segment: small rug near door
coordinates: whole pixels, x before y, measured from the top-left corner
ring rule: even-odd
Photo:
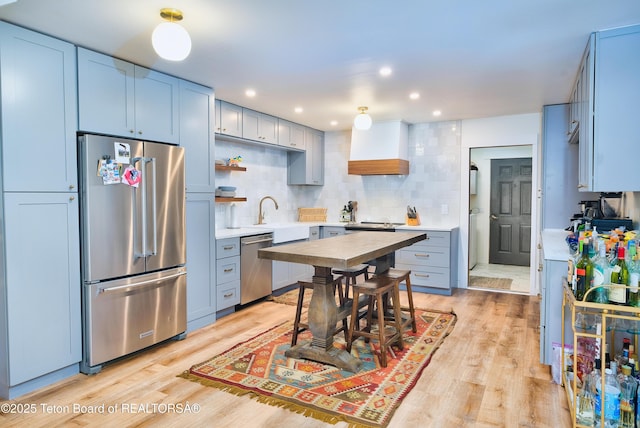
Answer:
[[[285,322],[200,364],[195,365],[179,376],[238,395],[249,394],[261,402],[281,407],[334,424],[344,420],[353,426],[384,427],[388,424],[395,410],[413,387],[436,350],[452,330],[456,321],[456,314],[416,309],[418,333],[414,334],[409,330],[404,335],[405,349],[401,351],[395,350],[396,358],[390,358],[386,368],[380,367],[377,357],[372,352],[371,346],[377,346],[374,340],[367,344],[361,338],[355,342],[351,353],[364,362],[361,370],[355,374],[332,366],[305,360],[287,358],[284,354],[290,347],[292,322]],[[334,346],[344,349],[344,338],[339,334],[334,342]],[[310,339],[310,333],[306,331],[299,336],[299,342]]]
[[[508,290],[511,288],[512,280],[511,278],[497,278],[478,276],[469,276],[469,287],[487,288],[492,289]]]

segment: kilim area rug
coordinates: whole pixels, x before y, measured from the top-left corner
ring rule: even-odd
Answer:
[[[456,314],[427,310],[416,309],[417,333],[412,333],[410,329],[404,333],[405,348],[401,351],[394,348],[395,359],[389,355],[387,368],[380,367],[377,355],[373,353],[371,346],[377,346],[377,341],[372,340],[367,345],[362,338],[355,341],[352,348],[352,355],[364,362],[358,373],[353,373],[320,363],[285,357],[285,351],[289,349],[293,322],[285,322],[200,364],[196,365],[178,376],[239,395],[250,394],[261,402],[280,407],[334,424],[344,420],[354,427],[385,427],[404,397],[410,392],[434,353],[453,329],[456,321]],[[336,335],[333,345],[344,349],[344,339],[342,335]],[[306,331],[299,335],[299,343],[310,338],[310,332]]]

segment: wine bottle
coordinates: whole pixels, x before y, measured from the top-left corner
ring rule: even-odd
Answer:
[[[629,285],[629,272],[625,260],[625,249],[624,245],[619,245],[617,249],[617,259],[616,263],[613,267],[611,277],[611,283],[615,285]],[[628,301],[628,289],[621,287],[612,287],[609,293],[609,298],[610,302],[625,305]]]

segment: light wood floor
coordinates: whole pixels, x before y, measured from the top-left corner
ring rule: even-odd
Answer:
[[[451,297],[415,293],[416,306],[447,311],[453,309],[458,316],[456,327],[436,353],[414,388],[396,411],[389,427],[567,427],[571,425],[564,390],[551,382],[549,367],[539,364],[539,297],[471,290],[456,290]],[[271,302],[262,302],[216,321],[214,325],[189,334],[184,341],[171,342],[105,367],[101,373],[91,376],[81,374],[10,402],[14,404],[36,404],[36,414],[9,415],[0,413],[0,427],[18,426],[39,427],[72,426],[235,427],[326,427],[331,426],[284,409],[263,404],[246,396],[240,397],[176,377],[181,372],[293,316],[296,308]],[[112,414],[74,413],[74,406],[101,406],[116,406],[118,410]],[[188,404],[193,412],[179,413],[170,411],[172,405],[183,406]],[[347,427],[346,422],[335,427]]]

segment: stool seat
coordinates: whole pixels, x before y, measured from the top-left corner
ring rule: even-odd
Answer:
[[[393,344],[397,344],[400,348],[404,347],[402,336],[402,321],[399,298],[399,289],[397,285],[397,280],[386,277],[378,276],[363,282],[352,285],[353,295],[353,300],[358,302],[361,294],[370,297],[366,317],[366,325],[362,328],[356,326],[358,318],[357,305],[353,305],[347,338],[346,351],[351,352],[353,341],[359,337],[364,337],[366,341],[370,339],[378,339],[380,348],[380,363],[382,367],[387,367],[387,354]],[[384,304],[382,300],[390,296],[393,303],[393,316],[390,320],[384,316]],[[372,331],[373,323],[374,306],[377,313],[378,332]]]
[[[360,264],[355,266],[347,268],[334,269],[332,270],[333,274],[343,275],[345,279],[345,287],[343,293],[343,298],[348,300],[349,296],[349,289],[352,284],[355,284],[358,276],[363,275],[365,281],[369,279],[369,264]]]
[[[395,280],[398,287],[401,282],[405,282],[408,300],[408,306],[401,306],[401,311],[407,311],[409,314],[408,318],[404,320],[402,325],[403,329],[411,324],[413,333],[417,333],[417,327],[415,314],[415,310],[412,293],[410,277],[412,271],[393,268],[391,268],[378,276],[385,277]]]
[[[309,328],[308,323],[301,320],[302,316],[302,311],[304,304],[305,291],[309,289],[313,290],[314,286],[313,281],[298,281],[298,288],[299,290],[293,329],[292,334],[291,347],[295,346],[297,344],[298,334]],[[344,307],[345,303],[342,285],[343,277],[342,275],[333,275],[332,285],[334,289],[334,294],[337,293],[339,299],[340,307]],[[343,331],[346,341],[348,330],[347,317],[351,311],[344,311],[338,314],[338,319],[342,321],[341,327],[337,327],[333,334],[337,334]]]

